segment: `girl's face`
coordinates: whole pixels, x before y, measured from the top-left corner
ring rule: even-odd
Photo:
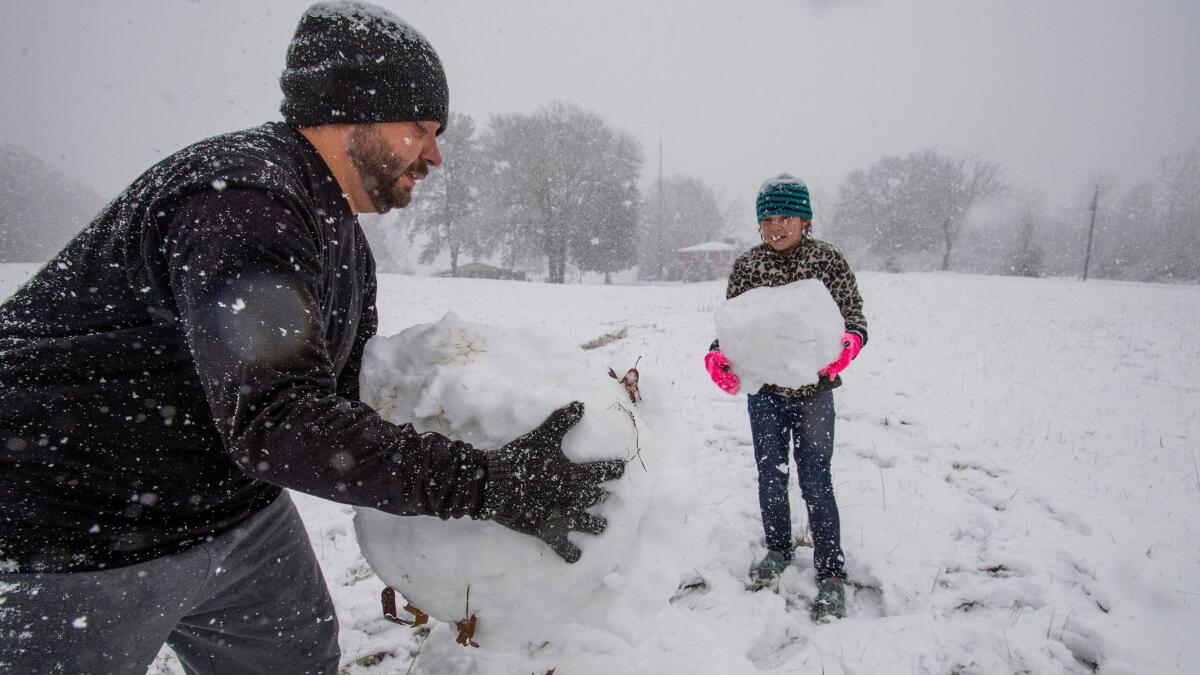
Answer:
[[[785,252],[795,247],[807,234],[811,226],[811,220],[792,216],[777,215],[767,217],[760,221],[760,234],[764,242],[777,252]]]

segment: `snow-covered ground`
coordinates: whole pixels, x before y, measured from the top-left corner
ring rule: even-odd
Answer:
[[[689,520],[687,563],[679,570],[680,590],[636,649],[612,635],[580,629],[570,640],[524,656],[460,647],[438,636],[384,621],[378,600],[382,585],[365,565],[353,536],[352,508],[297,495],[339,613],[345,673],[543,673],[553,666],[558,674],[667,673],[1200,673],[1200,457],[1200,287],[966,276],[861,274],[860,281],[872,338],[836,393],[838,420],[834,472],[852,589],[848,618],[825,625],[811,624],[806,607],[816,589],[806,548],[775,591],[746,592],[746,570],[763,551],[745,398],[727,396],[710,383],[700,361],[713,335],[712,313],[723,299],[723,283],[664,286],[560,286],[513,282],[390,276],[381,277],[381,333],[390,334],[453,310],[465,320],[505,326],[531,325],[580,343],[625,328],[627,336],[598,349],[620,373],[640,357],[641,378],[663,383],[690,432],[701,503]],[[0,265],[0,292],[9,293],[34,268]],[[803,508],[793,484],[793,520],[803,533]],[[166,655],[151,672],[180,672]]]

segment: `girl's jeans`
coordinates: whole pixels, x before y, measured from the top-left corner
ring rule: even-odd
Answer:
[[[818,579],[833,577],[844,578],[844,557],[840,543],[840,521],[830,473],[835,417],[832,391],[825,390],[803,397],[786,397],[771,393],[751,394],[747,400],[758,472],[759,497],[767,548],[784,554],[789,560],[792,556],[792,533],[788,493],[789,447],[794,451],[802,497],[806,503],[814,547],[814,565]]]

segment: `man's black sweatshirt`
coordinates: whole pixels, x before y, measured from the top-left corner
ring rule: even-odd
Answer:
[[[0,571],[74,571],[117,567],[172,553],[229,530],[272,501],[283,487],[400,515],[475,516],[481,505],[487,464],[480,450],[386,422],[358,399],[358,377],[365,343],[376,330],[374,263],[359,224],[321,156],[295,128],[271,122],[257,128],[208,139],[170,156],[141,176],[0,308]]]

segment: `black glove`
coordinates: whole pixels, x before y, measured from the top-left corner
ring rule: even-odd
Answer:
[[[605,530],[605,519],[587,513],[587,509],[600,501],[605,493],[597,484],[622,477],[625,466],[624,459],[577,463],[566,458],[561,449],[563,437],[583,416],[584,405],[576,401],[556,410],[537,428],[487,455],[488,473],[484,503],[477,517],[493,520],[513,530],[539,538],[568,563],[576,562],[581,554],[581,550],[567,539],[568,532],[575,531],[598,535]]]

